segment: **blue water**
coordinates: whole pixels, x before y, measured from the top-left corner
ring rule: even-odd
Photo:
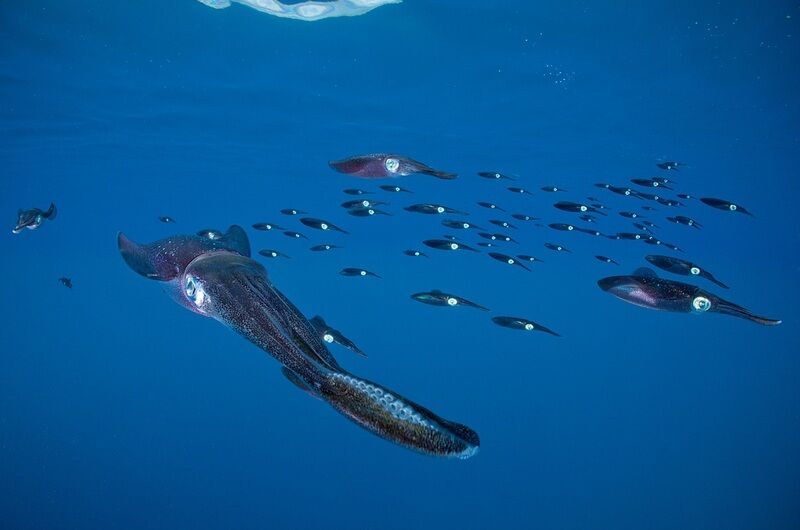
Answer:
[[[119,2],[27,0],[4,4],[0,22],[0,208],[6,226],[0,239],[2,294],[0,337],[0,525],[4,528],[597,528],[798,528],[800,524],[800,309],[798,305],[800,121],[800,10],[796,2],[405,1],[360,16],[308,23],[277,18],[237,5],[218,12],[192,0]],[[157,285],[130,272],[115,249],[118,230],[141,242],[235,223],[247,227],[254,249],[276,248],[293,259],[264,261],[274,283],[308,315],[321,314],[369,354],[367,360],[332,346],[340,363],[478,431],[482,450],[468,461],[424,457],[371,435],[283,380],[277,362],[223,326],[174,305]],[[733,288],[724,292],[702,279],[694,283],[783,323],[769,328],[724,316],[663,313],[628,305],[597,289],[598,278],[639,268],[653,247],[518,223],[518,245],[503,248],[543,259],[528,273],[479,255],[427,251],[431,259],[409,259],[401,251],[448,232],[436,218],[402,211],[413,202],[437,202],[470,212],[470,219],[483,226],[497,215],[474,204],[483,199],[548,222],[579,222],[550,204],[596,196],[612,210],[595,225],[602,232],[634,231],[617,212],[646,204],[593,187],[596,181],[624,185],[632,178],[666,174],[654,166],[660,160],[680,160],[689,166],[671,174],[681,192],[737,200],[756,215],[752,218],[689,202],[686,208],[650,212],[659,234]],[[399,152],[460,175],[454,182],[413,175],[397,182],[416,194],[372,196],[390,202],[391,217],[355,218],[340,209],[347,186],[376,190],[378,184],[335,173],[326,163],[355,153]],[[492,312],[424,306],[408,295],[438,287],[491,308]],[[60,215],[37,230],[11,235],[17,208],[44,207],[55,201]],[[297,207],[347,228],[351,236],[315,233],[277,211]],[[563,337],[503,329],[488,319],[497,315],[525,316],[559,332]],[[248,228],[267,220],[310,235],[306,242]],[[337,272],[348,265],[368,268],[384,278],[345,278]],[[489,169],[519,176],[516,183],[488,181],[475,175]],[[704,230],[667,223],[663,217],[678,213],[696,218]],[[310,253],[308,246],[328,242],[346,247],[336,253]],[[572,254],[557,254],[542,247],[548,241],[569,246]],[[532,196],[512,196],[509,183],[535,190]],[[538,191],[548,183],[568,189],[561,195]],[[620,267],[595,261],[595,253],[612,256]],[[72,291],[57,283],[60,275],[73,278]],[[160,214],[176,218],[174,226],[158,222]]]

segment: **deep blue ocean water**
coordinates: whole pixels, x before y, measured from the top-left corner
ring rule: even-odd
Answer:
[[[218,12],[192,0],[119,2],[25,0],[4,5],[0,21],[0,207],[6,228],[0,238],[3,305],[0,329],[0,526],[4,528],[631,528],[796,528],[800,527],[800,341],[798,215],[800,151],[800,5],[796,2],[407,1],[355,17],[308,22],[281,19],[238,5]],[[254,250],[275,247],[293,258],[264,261],[274,283],[308,315],[321,314],[369,354],[366,360],[333,345],[332,352],[348,370],[383,383],[480,433],[482,450],[468,461],[424,457],[371,435],[284,381],[274,360],[215,321],[190,313],[127,268],[115,247],[118,230],[141,242],[232,223],[247,227]],[[484,200],[552,222],[579,222],[551,203],[595,196],[611,209],[595,226],[603,232],[634,231],[618,213],[647,203],[592,186],[658,175],[677,179],[677,192],[730,199],[746,206],[756,217],[715,210],[692,200],[683,208],[647,212],[659,235],[732,287],[724,292],[702,279],[693,282],[784,324],[768,328],[730,317],[649,311],[618,301],[595,285],[599,277],[633,272],[654,247],[520,223],[509,251],[541,257],[529,274],[480,255],[426,251],[431,259],[406,258],[401,251],[448,232],[437,217],[407,213],[401,208],[415,202],[436,202],[464,210],[480,225],[500,216],[474,204]],[[415,195],[376,194],[393,216],[362,219],[345,214],[343,187],[377,190],[378,184],[333,172],[327,161],[372,152],[399,152],[460,175],[454,182],[413,175],[396,181]],[[424,306],[408,295],[437,288],[477,301],[493,312]],[[17,210],[54,202],[59,216],[35,231],[11,235]],[[278,212],[297,207],[349,229],[351,235],[319,234]],[[524,316],[558,331],[563,337],[503,329],[489,321],[495,315]],[[310,242],[249,228],[267,220],[310,235]],[[343,278],[337,272],[347,266],[366,267],[384,278]],[[516,183],[482,180],[475,172],[491,170],[517,175]],[[700,231],[663,220],[679,212],[703,223]],[[682,160],[688,167],[666,174],[654,165],[662,160]],[[309,245],[328,242],[345,246],[335,253],[310,253]],[[556,254],[542,246],[547,241],[569,246],[572,254]],[[515,197],[505,186],[529,187],[535,194]],[[559,195],[538,190],[551,183],[569,190]],[[612,256],[619,267],[594,260],[595,253]],[[61,275],[73,278],[72,291],[59,284]]]

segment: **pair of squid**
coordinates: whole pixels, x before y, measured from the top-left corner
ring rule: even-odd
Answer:
[[[250,257],[250,244],[243,228],[233,225],[224,235],[212,239],[195,235],[175,236],[148,244],[137,244],[120,232],[117,245],[125,262],[139,275],[164,283],[167,291],[178,304],[198,314],[215,319],[238,333],[279,361],[284,375],[295,385],[326,402],[339,412],[367,430],[390,441],[426,454],[443,457],[468,458],[479,450],[479,435],[467,426],[443,419],[426,408],[376,383],[351,374],[338,364],[310,322],[269,280],[265,268]]]

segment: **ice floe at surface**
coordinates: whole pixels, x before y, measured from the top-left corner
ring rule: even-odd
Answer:
[[[216,9],[222,9],[230,7],[231,3],[238,3],[275,16],[300,20],[313,21],[342,16],[355,16],[362,15],[382,5],[401,3],[403,0],[347,0],[317,1],[306,1],[290,4],[276,0],[197,0],[202,3]]]

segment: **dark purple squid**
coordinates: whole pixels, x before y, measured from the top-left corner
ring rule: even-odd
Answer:
[[[413,174],[423,174],[449,180],[457,178],[457,174],[437,170],[425,164],[404,156],[393,154],[369,154],[350,157],[342,160],[328,162],[330,167],[339,172],[357,177],[372,179],[406,176]]]
[[[474,431],[463,425],[445,420],[427,409],[373,382],[350,374],[338,364],[309,322],[295,306],[269,282],[265,268],[250,258],[250,245],[245,233],[239,226],[231,226],[222,238],[212,239],[195,236],[176,236],[144,245],[135,243],[122,234],[118,234],[118,245],[124,261],[140,275],[163,282],[172,298],[186,309],[221,322],[276,358],[283,365],[282,372],[294,384],[331,405],[335,409],[370,432],[411,449],[434,456],[468,458],[479,450],[479,437]]]
[[[692,285],[658,277],[651,269],[639,269],[631,275],[606,277],[597,282],[601,289],[624,301],[641,307],[664,311],[686,313],[718,313],[745,319],[759,324],[771,326],[780,324],[782,321],[759,316],[742,307]]]

